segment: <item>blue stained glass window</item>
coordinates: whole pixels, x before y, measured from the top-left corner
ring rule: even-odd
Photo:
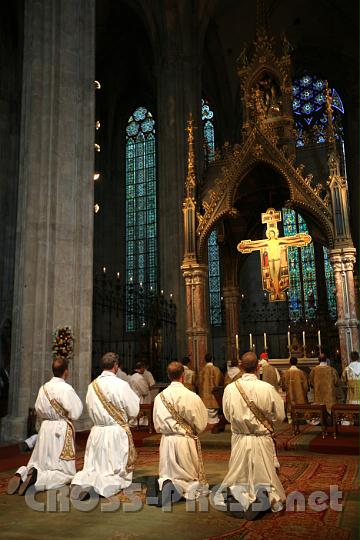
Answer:
[[[291,321],[297,321],[303,318],[310,319],[314,318],[316,314],[318,298],[317,293],[314,250],[313,243],[302,248],[292,247],[288,248],[288,258],[290,282],[289,292],[289,316]],[[287,236],[293,235],[299,232],[309,232],[306,223],[302,216],[291,209],[283,208],[282,213],[283,219],[284,235]]]
[[[208,264],[209,286],[210,321],[213,326],[220,326],[222,323],[221,300],[221,286],[220,275],[219,252],[216,230],[213,230],[208,239]],[[214,114],[206,100],[202,99],[202,118],[203,128],[204,150],[205,161],[208,165],[214,159],[215,151],[215,141],[213,120]]]
[[[302,147],[308,144],[326,142],[326,128],[327,124],[326,103],[326,95],[327,81],[318,77],[313,75],[305,74],[305,75],[293,81],[293,99],[292,106],[295,119],[296,135],[296,147]],[[333,121],[336,137],[342,141],[343,139],[342,115],[344,112],[343,104],[337,91],[333,88],[331,88],[333,116]]]
[[[324,261],[325,279],[326,283],[327,297],[328,309],[329,315],[332,320],[336,320],[337,316],[337,312],[335,290],[335,283],[333,269],[330,261],[329,254],[329,249],[323,246]]]
[[[126,129],[126,248],[127,314],[126,327],[127,331],[134,331],[136,326],[134,304],[133,289],[134,285],[142,283],[144,288],[156,290],[157,286],[157,223],[156,200],[156,167],[155,144],[155,122],[151,113],[144,107],[138,107],[128,121]]]

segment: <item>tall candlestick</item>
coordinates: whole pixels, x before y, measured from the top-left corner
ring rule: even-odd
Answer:
[[[321,339],[320,328],[318,331],[318,340],[319,354],[321,351]]]
[[[237,360],[239,357],[239,345],[238,334],[235,335],[235,340],[236,350]]]
[[[249,348],[252,352],[253,348],[252,333],[250,333],[249,336]]]
[[[303,344],[304,358],[306,357],[306,344],[305,329],[302,333],[303,340]]]
[[[287,334],[287,338],[288,344],[289,353],[290,355],[291,341],[290,330],[289,332],[288,330]]]
[[[267,349],[267,337],[265,331],[264,333],[264,351],[268,350]]]

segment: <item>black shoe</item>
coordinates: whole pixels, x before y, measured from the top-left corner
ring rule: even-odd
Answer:
[[[178,492],[173,483],[169,478],[168,480],[164,481],[160,495],[159,500],[159,506],[163,507],[170,506],[175,503],[179,502],[182,498],[182,494]]]
[[[265,491],[259,491],[255,500],[244,513],[245,520],[252,521],[261,518],[270,508],[270,504],[267,492]]]
[[[159,487],[158,478],[154,476],[150,476],[146,478],[146,484],[147,488],[146,495],[146,504],[150,506],[162,506],[159,503],[161,499],[161,495]]]
[[[27,489],[32,485],[36,483],[37,477],[37,472],[36,468],[32,467],[33,468],[30,468],[28,472],[27,477],[24,482],[22,482],[17,493],[21,496],[25,495]]]

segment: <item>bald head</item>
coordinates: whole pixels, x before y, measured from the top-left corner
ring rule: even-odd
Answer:
[[[173,361],[168,365],[167,370],[167,374],[170,381],[181,381],[179,380],[183,377],[184,371],[184,367],[182,363],[177,361]]]
[[[257,369],[258,365],[258,359],[255,353],[250,351],[245,353],[244,354],[241,359],[241,364],[240,364],[245,373],[255,373]]]

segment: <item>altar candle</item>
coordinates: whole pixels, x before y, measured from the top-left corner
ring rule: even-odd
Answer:
[[[306,342],[305,335],[305,331],[302,332],[303,342],[304,355],[305,357]]]
[[[318,345],[320,349],[321,347],[321,339],[320,330],[318,330]]]
[[[236,350],[237,358],[238,360],[239,354],[239,345],[238,334],[236,334],[235,337]]]
[[[289,352],[290,354],[291,340],[290,331],[287,332],[287,337]]]
[[[249,348],[252,352],[253,348],[252,333],[250,333],[249,336]]]
[[[264,349],[266,352],[267,348],[267,337],[265,332],[264,334]]]

